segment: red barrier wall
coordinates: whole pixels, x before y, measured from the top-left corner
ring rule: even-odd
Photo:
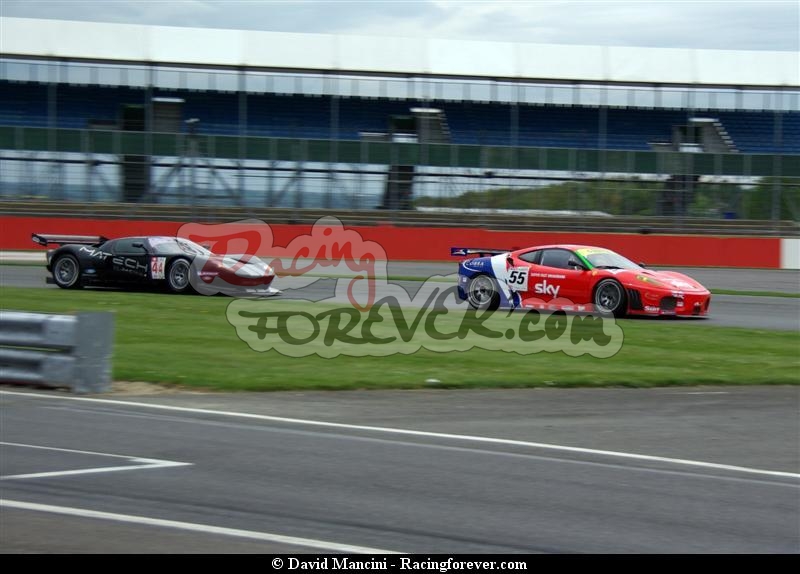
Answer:
[[[449,250],[451,246],[511,249],[543,244],[562,243],[597,245],[617,251],[630,259],[656,265],[780,268],[780,238],[721,237],[715,236],[616,234],[541,232],[518,232],[463,228],[402,228],[382,225],[373,227],[352,227],[366,240],[374,241],[383,246],[390,260],[449,260]],[[38,248],[31,240],[31,233],[103,235],[109,238],[142,235],[175,235],[183,223],[176,222],[121,220],[106,220],[0,216],[0,250],[28,250]],[[286,246],[297,236],[310,233],[311,225],[271,225],[275,245]]]

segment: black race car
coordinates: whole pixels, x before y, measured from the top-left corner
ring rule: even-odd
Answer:
[[[199,292],[205,294],[225,293],[230,295],[257,296],[270,296],[281,292],[271,286],[275,276],[273,269],[259,258],[249,255],[217,255],[204,247],[185,238],[165,236],[131,237],[111,239],[99,236],[53,235],[33,233],[32,238],[35,243],[44,246],[57,245],[58,247],[47,252],[47,270],[53,274],[47,281],[65,289],[73,289],[88,286],[140,287],[145,286],[164,286],[174,293]]]

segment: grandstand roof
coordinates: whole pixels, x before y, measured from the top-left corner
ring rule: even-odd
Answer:
[[[800,86],[800,52],[742,51],[563,45],[307,34],[86,22],[0,17],[0,47],[3,57],[73,60],[95,62],[151,63],[199,67],[244,68],[365,74],[523,80],[639,84],[670,84],[776,88]]]

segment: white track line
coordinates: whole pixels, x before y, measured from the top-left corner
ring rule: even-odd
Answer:
[[[394,552],[380,549],[342,544],[319,540],[294,537],[262,532],[236,529],[200,524],[123,514],[96,511],[71,507],[57,506],[4,499],[0,499],[0,507],[3,507],[42,512],[127,523],[176,529],[214,535],[220,535],[296,546],[300,546],[336,552],[367,554],[393,554]]]
[[[0,441],[0,445],[55,451],[105,457],[122,458],[136,464],[122,466],[98,467],[83,469],[45,472],[0,476],[0,480],[10,480],[57,477],[64,476],[101,473],[136,470],[189,466],[193,463],[144,458],[131,456],[61,448]]]
[[[732,482],[783,487],[795,489],[800,488],[800,483],[775,480],[765,477],[733,476],[703,472],[695,469],[673,470],[636,465],[624,464],[620,462],[602,462],[576,458],[567,458],[563,456],[516,452],[506,449],[490,449],[475,445],[458,446],[427,442],[404,440],[398,437],[381,438],[373,436],[362,436],[349,433],[311,429],[298,429],[259,424],[252,422],[235,422],[224,420],[212,420],[178,414],[148,413],[140,412],[124,412],[110,407],[100,408],[83,407],[71,406],[45,406],[44,408],[95,416],[126,417],[138,419],[174,422],[231,429],[242,429],[276,433],[329,438],[420,449],[430,449],[487,456],[546,462],[559,464],[589,466],[599,468],[651,474],[678,476],[699,479],[711,479]]]
[[[443,433],[386,427],[380,427],[289,418],[258,414],[185,407],[108,399],[50,395],[11,391],[0,391],[0,395],[12,395],[43,399],[82,401],[96,403],[208,415],[251,419],[282,423],[373,432],[387,433],[401,435],[464,441],[487,444],[493,444],[543,449],[566,452],[687,466],[752,474],[800,479],[800,473],[770,470],[692,460],[631,453],[508,439]]]
[[[161,468],[180,466],[184,466],[188,463],[172,463],[170,464],[160,464],[156,465],[152,464],[119,466],[113,467],[101,467],[73,470],[45,472],[4,476],[0,477],[0,481],[26,479],[47,478],[76,475],[105,473],[114,472]]]
[[[148,459],[135,456],[96,452],[97,451],[89,451],[46,446],[0,441],[0,445],[13,446],[29,448],[81,454],[119,458],[144,462],[170,462],[157,459]],[[189,464],[187,463],[179,463],[182,464]]]

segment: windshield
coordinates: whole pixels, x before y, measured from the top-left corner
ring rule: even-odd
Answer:
[[[179,253],[181,252],[193,255],[209,256],[213,254],[208,250],[194,242],[184,238],[166,237],[151,237],[149,240],[150,245],[157,254],[164,255]]]
[[[603,249],[580,249],[576,251],[588,260],[588,261],[594,268],[603,269],[629,269],[634,270],[641,269],[641,267],[624,257],[614,252]]]
[[[188,253],[198,255],[208,256],[212,255],[212,252],[198,244],[186,239],[180,238],[175,239],[177,243],[181,248],[181,249]]]

